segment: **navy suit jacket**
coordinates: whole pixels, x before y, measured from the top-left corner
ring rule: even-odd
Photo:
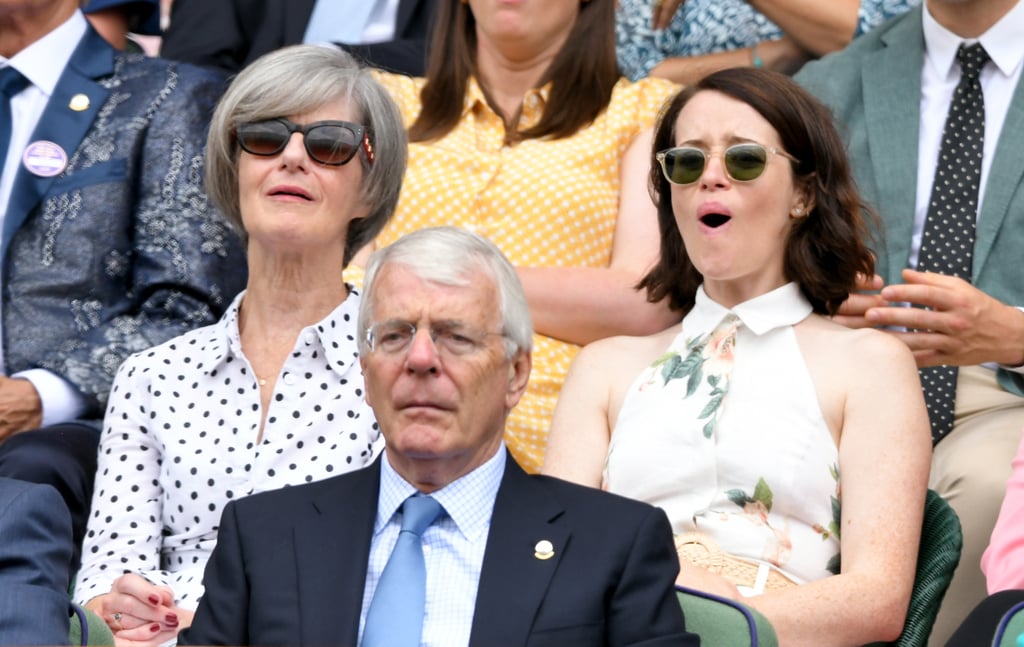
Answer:
[[[485,552],[470,637],[470,645],[666,645],[697,646],[698,638],[685,632],[683,616],[672,585],[679,565],[665,512],[649,505],[545,476],[529,476],[509,457],[495,504]],[[323,481],[259,494],[230,503],[224,510],[217,545],[205,572],[205,592],[191,626],[179,635],[179,644],[214,645],[356,645],[367,565],[379,490],[380,460],[372,467]],[[555,546],[554,557],[544,561],[534,557],[535,545],[545,538]]]
[[[908,265],[916,199],[921,88],[921,69],[924,64],[923,5],[856,39],[844,50],[805,65],[795,78],[832,108],[846,139],[855,175],[864,197],[878,210],[885,226],[876,243],[877,271],[887,283],[903,283],[900,272]],[[972,283],[987,294],[1011,306],[1024,306],[1024,281],[1021,277],[1020,259],[1024,245],[1024,146],[1020,145],[1024,127],[1024,82],[1018,82],[1004,123],[986,184],[982,209],[978,216],[973,258]],[[1024,396],[1024,376],[1000,369],[998,379],[1005,389]]]
[[[90,27],[67,64],[30,140],[55,142],[70,158],[65,170],[56,177],[40,177],[19,166],[4,222],[0,261],[3,273],[2,307],[4,356],[7,374],[42,367],[66,379],[88,400],[87,419],[101,419],[115,371],[126,356],[215,320],[245,283],[246,265],[240,239],[208,201],[203,186],[203,157],[207,127],[223,80],[196,67],[117,52]]]
[[[71,556],[72,534],[70,517],[61,497],[53,487],[4,478],[0,478],[0,645],[60,645],[68,642],[71,605],[67,590]]]
[[[301,43],[314,7],[316,0],[176,0],[172,6],[171,22],[163,37],[161,56],[219,69],[234,74],[260,56],[283,46]],[[394,40],[366,45],[344,45],[345,49],[371,65],[390,71],[416,76],[424,76],[427,46],[436,0],[399,0]]]

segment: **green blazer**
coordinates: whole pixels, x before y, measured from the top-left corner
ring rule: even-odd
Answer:
[[[846,49],[808,64],[798,74],[795,79],[832,108],[845,139],[858,185],[866,200],[878,210],[885,228],[876,234],[877,272],[889,283],[902,283],[900,273],[907,265],[910,253],[916,196],[921,70],[925,60],[921,5],[855,40]],[[1017,83],[985,187],[982,209],[978,219],[972,275],[972,284],[1007,305],[1024,306],[1024,144],[1024,83]],[[1000,370],[998,379],[1004,388],[1024,396],[1024,376]]]

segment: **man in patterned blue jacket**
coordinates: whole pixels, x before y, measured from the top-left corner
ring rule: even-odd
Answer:
[[[202,184],[206,127],[223,81],[203,70],[116,51],[89,26],[76,0],[0,0],[0,383],[0,476],[53,485],[62,495],[72,515],[76,552],[84,531],[95,468],[98,428],[113,377],[123,358],[197,326],[213,322],[245,282],[241,242],[207,201]]]

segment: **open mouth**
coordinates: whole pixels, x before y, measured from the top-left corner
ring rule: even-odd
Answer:
[[[714,213],[705,215],[700,218],[701,223],[710,228],[717,228],[723,225],[729,221],[732,217],[722,214],[715,214]]]

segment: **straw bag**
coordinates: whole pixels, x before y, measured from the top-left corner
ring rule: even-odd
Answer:
[[[751,561],[737,557],[725,552],[708,535],[698,532],[688,532],[675,537],[676,548],[680,557],[713,573],[720,575],[738,587],[745,587],[755,593],[792,587],[799,585],[784,575],[781,571],[766,564]]]

